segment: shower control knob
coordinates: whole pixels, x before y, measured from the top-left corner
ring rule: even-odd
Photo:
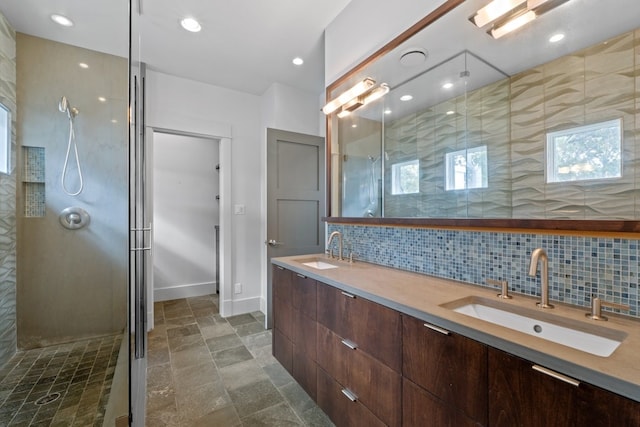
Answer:
[[[61,211],[59,216],[59,220],[62,226],[70,230],[75,230],[80,229],[88,225],[90,221],[90,217],[87,211],[79,207],[68,207]]]

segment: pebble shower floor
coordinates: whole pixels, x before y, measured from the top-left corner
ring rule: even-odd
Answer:
[[[19,352],[8,362],[0,368],[0,426],[102,426],[122,338],[121,334],[117,335]]]

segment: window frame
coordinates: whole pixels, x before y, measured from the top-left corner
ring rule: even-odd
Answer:
[[[401,162],[393,163],[391,166],[391,195],[396,196],[416,194],[420,194],[420,163],[418,158],[410,160]],[[400,187],[398,180],[400,179],[400,172],[403,167],[414,165],[416,166],[418,170],[418,186],[417,191],[411,192],[396,192],[396,189]]]

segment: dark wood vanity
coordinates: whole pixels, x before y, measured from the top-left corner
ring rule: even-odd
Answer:
[[[273,302],[274,306],[273,355],[285,367],[337,426],[509,426],[551,427],[556,426],[640,426],[640,403],[625,397],[538,366],[529,361],[359,296],[278,265],[273,265]]]

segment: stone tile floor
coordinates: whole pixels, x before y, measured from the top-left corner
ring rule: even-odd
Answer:
[[[149,427],[173,426],[178,427],[205,426],[209,427],[300,426],[333,426],[331,422],[271,354],[271,331],[263,329],[264,315],[259,312],[223,318],[218,313],[218,295],[213,295],[155,303],[155,328],[149,335],[146,425]]]
[[[106,337],[93,339],[19,352],[0,369],[0,426],[54,426],[58,427],[81,426],[102,426],[122,338],[122,334]],[[59,397],[46,400],[47,396]],[[43,397],[46,403],[39,402]]]

